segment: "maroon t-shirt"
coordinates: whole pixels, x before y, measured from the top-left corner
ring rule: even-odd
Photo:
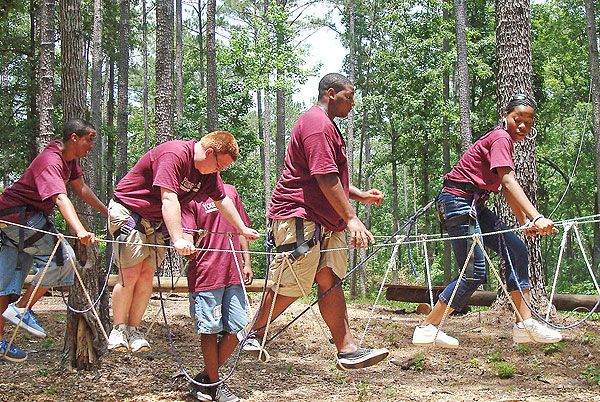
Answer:
[[[194,233],[194,242],[198,248],[218,250],[231,250],[228,236],[220,233],[237,233],[237,229],[224,218],[216,207],[214,201],[207,195],[202,193],[195,199],[182,207],[182,224],[185,229],[204,229],[210,232],[218,232],[218,233],[209,233],[197,244],[198,233]],[[210,290],[230,285],[241,283],[240,276],[234,258],[234,254],[230,252],[206,251],[199,251],[189,263],[187,278],[189,292],[194,292]],[[226,184],[224,186],[226,195],[231,199],[246,226],[250,226],[251,222],[236,190],[232,185]],[[236,250],[241,250],[239,236],[235,234],[231,239]],[[244,269],[241,254],[236,254],[240,269]]]
[[[47,215],[51,215],[55,204],[51,197],[61,194],[67,194],[66,184],[83,176],[83,173],[76,158],[67,162],[64,158],[59,146],[63,141],[55,140],[46,145],[45,149],[33,160],[20,179],[0,195],[0,209],[24,205],[30,205]],[[20,214],[15,214],[0,218],[14,222],[18,222]]]
[[[461,159],[451,172],[446,175],[445,178],[464,183],[470,183],[481,189],[496,193],[500,192],[500,178],[496,172],[496,168],[501,167],[509,167],[514,169],[514,163],[512,157],[513,141],[509,133],[504,130],[500,125],[480,138],[467,150]],[[463,197],[467,194],[459,189],[446,187],[446,191],[459,196]]]
[[[179,204],[183,205],[195,198],[200,190],[216,200],[222,200],[225,196],[222,180],[218,173],[202,174],[194,166],[194,152],[195,140],[186,141],[174,140],[162,144],[147,152],[136,164],[119,182],[114,191],[114,195],[130,209],[146,219],[158,221],[162,221],[161,186],[178,194]]]
[[[348,167],[344,141],[338,128],[329,118],[325,112],[317,106],[313,106],[300,117],[293,128],[285,160],[284,169],[272,195],[268,217],[274,219],[284,219],[297,217],[316,222],[330,230],[340,232],[346,228],[346,223],[335,211],[319,187],[314,175],[319,174],[337,173],[345,193],[349,199],[349,190]]]

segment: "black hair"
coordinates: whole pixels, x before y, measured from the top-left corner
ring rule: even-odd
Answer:
[[[527,106],[531,107],[535,110],[537,108],[537,104],[533,96],[526,94],[514,94],[506,105],[505,110],[506,113],[510,113],[518,106]]]
[[[336,92],[345,89],[348,85],[352,85],[351,81],[346,77],[340,74],[336,73],[329,73],[322,78],[319,83],[318,90],[318,99],[320,99],[324,96],[329,88],[333,88]]]
[[[71,134],[74,133],[79,137],[82,137],[88,134],[93,130],[96,130],[94,126],[89,122],[85,120],[78,118],[74,118],[65,123],[63,127],[63,142],[67,142],[70,138]]]

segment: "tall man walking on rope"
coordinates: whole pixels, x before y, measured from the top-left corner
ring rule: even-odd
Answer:
[[[91,245],[96,241],[94,233],[88,231],[82,224],[67,194],[66,186],[67,182],[79,198],[106,216],[106,206],[99,200],[85,183],[77,158],[84,158],[94,146],[96,132],[93,124],[81,119],[72,119],[63,126],[63,138],[49,143],[30,165],[19,180],[0,195],[0,219],[22,225],[20,227],[0,223],[2,242],[0,253],[0,335],[2,334],[6,319],[22,327],[36,336],[44,337],[46,333],[28,307],[34,305],[50,287],[72,285],[74,280],[72,263],[66,263],[66,259],[74,259],[74,252],[66,240],[56,249],[53,259],[49,261],[57,241],[57,237],[43,232],[57,232],[48,217],[52,214],[55,205],[82,244]],[[0,357],[13,361],[24,361],[28,355],[3,339],[0,343]],[[32,265],[36,273],[31,285],[21,299],[9,305],[9,294],[19,294]],[[31,227],[38,230],[26,229],[22,227]],[[36,284],[38,288],[34,294]]]
[[[226,196],[219,173],[236,160],[239,155],[238,143],[232,135],[225,131],[214,131],[199,140],[182,141],[177,140],[164,143],[147,152],[120,181],[115,189],[113,198],[109,204],[109,229],[116,239],[128,244],[117,246],[117,264],[119,268],[119,281],[113,289],[113,328],[109,337],[108,350],[140,352],[150,349],[150,345],[138,329],[152,292],[152,277],[165,256],[165,248],[147,246],[148,243],[163,245],[169,236],[174,248],[183,256],[194,253],[194,244],[183,237],[181,218],[181,205],[186,204],[202,192],[212,197],[216,207],[240,234],[251,240],[258,239],[258,233],[245,225],[231,200]]]
[[[272,230],[278,253],[288,252],[274,261],[272,276],[274,283],[266,295],[252,330],[264,328],[271,317],[276,317],[298,298],[309,293],[313,283],[317,281],[319,297],[330,291],[319,302],[320,312],[330,331],[337,349],[338,367],[349,369],[368,367],[383,360],[389,353],[387,349],[367,349],[357,346],[351,334],[342,286],[336,286],[345,274],[347,266],[347,246],[343,229],[349,228],[352,246],[367,248],[369,241],[374,244],[374,238],[357,216],[349,201],[351,199],[370,204],[380,205],[384,196],[379,190],[371,189],[365,192],[349,184],[349,174],[344,140],[333,118],[347,116],[354,105],[354,89],[352,83],[343,75],[332,73],[323,77],[319,84],[318,103],[302,115],[293,128],[286,156],[284,169],[272,195],[268,216],[272,221]],[[268,361],[268,353],[262,349],[258,339],[250,338],[243,349],[256,356],[262,356]]]

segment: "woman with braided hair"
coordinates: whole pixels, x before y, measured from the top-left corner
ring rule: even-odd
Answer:
[[[444,177],[444,186],[436,198],[436,208],[441,222],[451,237],[488,233],[509,228],[484,205],[489,192],[502,193],[520,225],[530,225],[526,232],[527,236],[547,235],[557,231],[554,227],[554,222],[540,214],[527,197],[515,177],[512,155],[513,144],[527,138],[532,129],[537,105],[531,96],[517,93],[509,101],[503,114],[502,124],[492,129],[475,142],[465,153],[456,166]],[[518,311],[517,320],[513,327],[513,340],[517,343],[537,342],[546,343],[559,342],[562,338],[560,333],[541,324],[533,319],[529,308],[520,294],[519,287],[528,303],[530,299],[527,250],[525,244],[512,232],[506,232],[504,236],[506,247],[500,252],[498,234],[481,237],[485,246],[497,252],[507,261],[506,250],[514,267],[515,276],[510,268],[505,271],[507,288]],[[457,279],[450,283],[440,295],[438,301],[423,323],[415,328],[412,341],[416,345],[435,345],[452,348],[458,347],[458,340],[437,329],[446,311],[462,310],[473,293],[484,281],[486,276],[485,257],[480,247],[476,244],[462,280],[457,284]],[[463,238],[452,240],[452,246],[457,263],[462,269],[471,249],[472,239]],[[454,299],[450,300],[457,285]]]

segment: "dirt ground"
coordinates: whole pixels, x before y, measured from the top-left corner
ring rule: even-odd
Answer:
[[[600,401],[600,387],[581,376],[590,365],[600,369],[600,323],[589,321],[573,330],[563,331],[565,348],[534,345],[518,348],[512,343],[510,315],[486,312],[450,317],[443,329],[459,338],[461,347],[453,350],[431,347],[421,348],[411,345],[412,330],[424,316],[388,306],[379,306],[376,310],[363,346],[386,346],[391,353],[389,358],[376,366],[352,371],[340,371],[335,368],[335,348],[326,340],[313,315],[308,312],[268,346],[272,359],[269,364],[260,363],[243,354],[228,384],[242,400],[252,402],[285,401],[518,401],[536,402],[557,401]],[[167,339],[164,323],[154,326],[149,338],[152,345],[152,351],[138,354],[108,352],[104,355],[101,369],[95,372],[65,373],[60,369],[66,314],[61,297],[44,297],[34,309],[48,335],[45,339],[32,337],[23,331],[18,332],[16,345],[28,351],[30,356],[25,363],[0,362],[0,401],[195,401],[188,393],[188,381],[182,376]],[[180,360],[192,376],[202,367],[199,338],[195,335],[188,314],[188,298],[179,296],[167,302],[168,319]],[[354,335],[359,340],[370,313],[371,306],[350,304],[349,314]],[[306,305],[297,302],[274,325],[274,331],[296,316]],[[564,324],[573,322],[573,318],[561,315],[558,320]],[[231,371],[233,359],[226,363],[223,373]],[[500,378],[501,374],[509,375],[512,367],[514,371],[512,378]],[[148,329],[151,317],[143,323],[143,329]],[[7,325],[6,338],[14,327]],[[155,310],[159,302],[151,300]]]

